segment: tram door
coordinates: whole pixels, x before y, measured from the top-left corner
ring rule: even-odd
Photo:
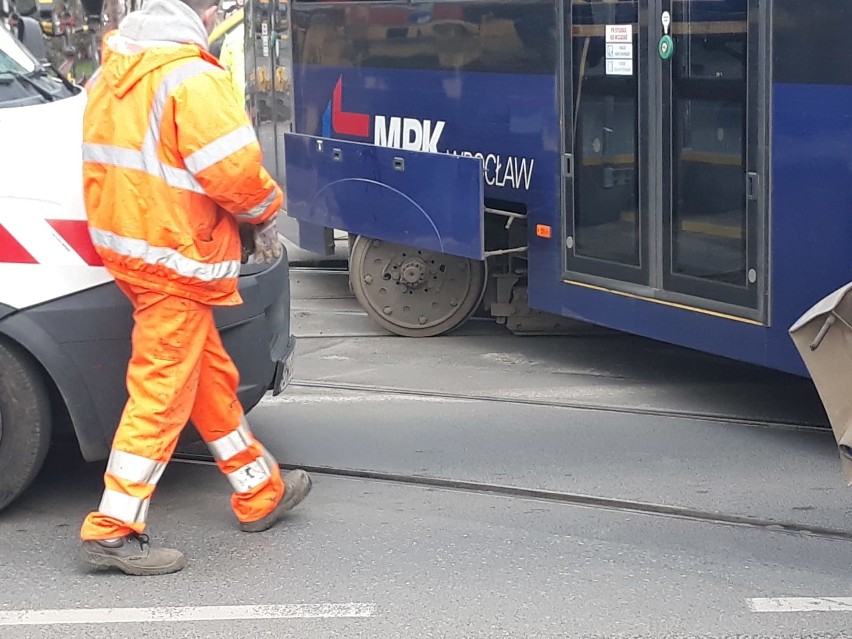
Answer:
[[[766,273],[765,191],[764,124],[764,72],[762,0],[565,0],[563,8],[564,46],[563,71],[565,151],[564,279],[754,320],[763,321]]]

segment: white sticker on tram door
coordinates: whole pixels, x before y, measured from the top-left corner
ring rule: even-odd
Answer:
[[[633,60],[616,59],[606,59],[606,75],[612,75],[629,76],[633,74]]]
[[[633,59],[633,47],[629,44],[606,44],[606,59]]]
[[[632,44],[632,24],[627,24],[625,25],[606,25],[606,30],[605,32],[606,38],[605,42],[615,44]]]

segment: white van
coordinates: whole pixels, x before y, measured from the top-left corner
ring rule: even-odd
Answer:
[[[0,21],[0,510],[13,501],[30,483],[42,465],[53,432],[72,429],[85,460],[107,459],[116,425],[126,399],[125,372],[130,353],[131,307],[99,260],[89,240],[82,195],[82,116],[86,99],[85,91],[47,73]],[[239,282],[244,305],[217,310],[216,317],[226,347],[240,370],[240,399],[247,412],[270,390],[279,394],[289,381],[294,342],[290,332],[289,268],[286,253],[272,266],[245,265]]]

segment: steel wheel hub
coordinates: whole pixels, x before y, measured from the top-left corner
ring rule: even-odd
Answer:
[[[420,288],[426,281],[427,268],[426,264],[419,258],[412,258],[403,262],[399,268],[401,276],[400,281],[402,284],[410,289]]]
[[[442,334],[463,323],[478,304],[484,287],[485,277],[484,263],[464,258],[363,237],[356,238],[350,256],[350,279],[357,298],[366,311],[388,329],[399,334],[411,336],[422,336]]]

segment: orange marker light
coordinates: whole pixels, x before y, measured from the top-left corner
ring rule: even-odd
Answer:
[[[551,226],[542,224],[536,224],[536,235],[541,238],[550,239],[552,235],[552,230]]]

